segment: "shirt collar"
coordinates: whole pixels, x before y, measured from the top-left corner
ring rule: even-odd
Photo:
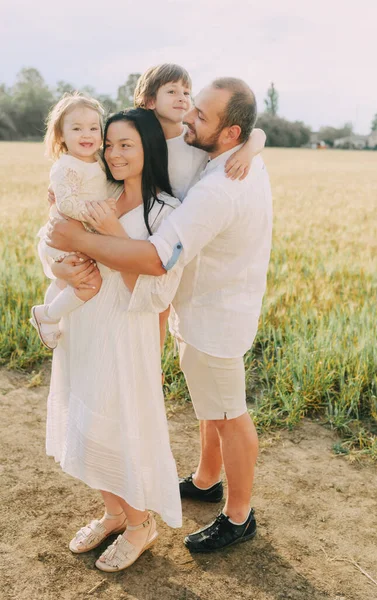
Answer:
[[[214,170],[216,170],[219,165],[224,165],[229,157],[243,146],[243,144],[240,144],[214,158],[209,160],[205,168],[201,173],[200,178],[201,178],[208,174]]]

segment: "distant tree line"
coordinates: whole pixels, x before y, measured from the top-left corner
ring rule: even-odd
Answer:
[[[15,84],[9,88],[0,83],[0,140],[40,140],[44,134],[46,118],[50,109],[65,93],[75,91],[76,87],[64,81],[58,81],[54,88],[50,88],[45,82],[38,70],[33,68],[24,68],[18,74]],[[78,90],[99,100],[108,114],[133,105],[133,93],[140,74],[134,73],[129,75],[126,82],[118,88],[117,96],[115,99],[105,94],[98,94],[95,89],[90,86],[85,86]]]
[[[39,140],[43,137],[46,118],[50,109],[65,93],[74,91],[75,87],[66,81],[58,81],[54,88],[49,87],[38,70],[34,68],[23,68],[18,74],[14,86],[8,87],[4,84],[0,84],[0,140]],[[300,147],[309,143],[312,129],[299,120],[293,122],[278,116],[279,95],[273,82],[271,83],[264,101],[265,111],[258,116],[257,125],[265,131],[267,136],[267,146],[288,147]],[[90,86],[81,87],[80,91],[98,99],[102,104],[108,114],[132,106],[134,90],[140,73],[131,73],[123,85],[118,87],[116,99],[106,94],[98,94],[95,89]],[[335,139],[346,137],[352,133],[352,125],[348,123],[342,128],[324,127],[320,129],[319,136],[327,145],[332,146]],[[372,131],[377,130],[377,113],[372,121]]]

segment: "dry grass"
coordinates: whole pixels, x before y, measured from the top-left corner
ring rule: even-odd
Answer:
[[[249,397],[254,400],[253,413],[258,426],[263,429],[277,425],[293,425],[306,414],[319,415],[344,434],[344,443],[336,449],[340,452],[364,452],[377,458],[376,426],[377,420],[376,334],[377,246],[377,153],[278,149],[269,149],[264,152],[273,187],[275,210],[274,244],[269,275],[269,282],[259,334],[253,352],[246,357],[249,379]],[[0,210],[0,257],[1,279],[0,304],[1,325],[0,340],[0,359],[17,368],[31,368],[46,357],[27,321],[30,304],[41,298],[46,284],[35,253],[35,234],[47,216],[46,192],[49,167],[41,144],[0,143],[0,177],[1,187]],[[163,360],[167,375],[166,396],[185,397],[187,394],[169,343]]]

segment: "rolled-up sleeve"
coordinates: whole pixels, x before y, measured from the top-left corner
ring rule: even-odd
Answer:
[[[167,309],[171,303],[176,293],[183,271],[183,260],[181,255],[172,269],[167,271],[167,273],[158,277],[146,275],[140,275],[137,280],[128,306],[128,312],[147,312],[160,313]]]
[[[209,243],[230,224],[234,213],[234,207],[231,199],[224,189],[218,183],[213,181],[211,176],[198,183],[190,190],[183,203],[164,220],[156,232],[148,239],[155,247],[163,265],[167,271],[173,267],[181,254],[183,255],[183,263],[187,264]]]

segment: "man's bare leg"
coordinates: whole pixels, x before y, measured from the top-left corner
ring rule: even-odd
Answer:
[[[228,487],[227,499],[223,511],[234,523],[243,523],[249,515],[255,465],[258,453],[258,439],[255,427],[248,413],[246,413],[237,418],[228,420],[226,419],[212,422],[216,428],[221,441],[221,450]]]
[[[220,439],[217,427],[213,421],[200,421],[200,435],[201,451],[199,463],[193,478],[195,485],[203,489],[211,487],[220,480],[220,476],[222,464],[222,460]]]

